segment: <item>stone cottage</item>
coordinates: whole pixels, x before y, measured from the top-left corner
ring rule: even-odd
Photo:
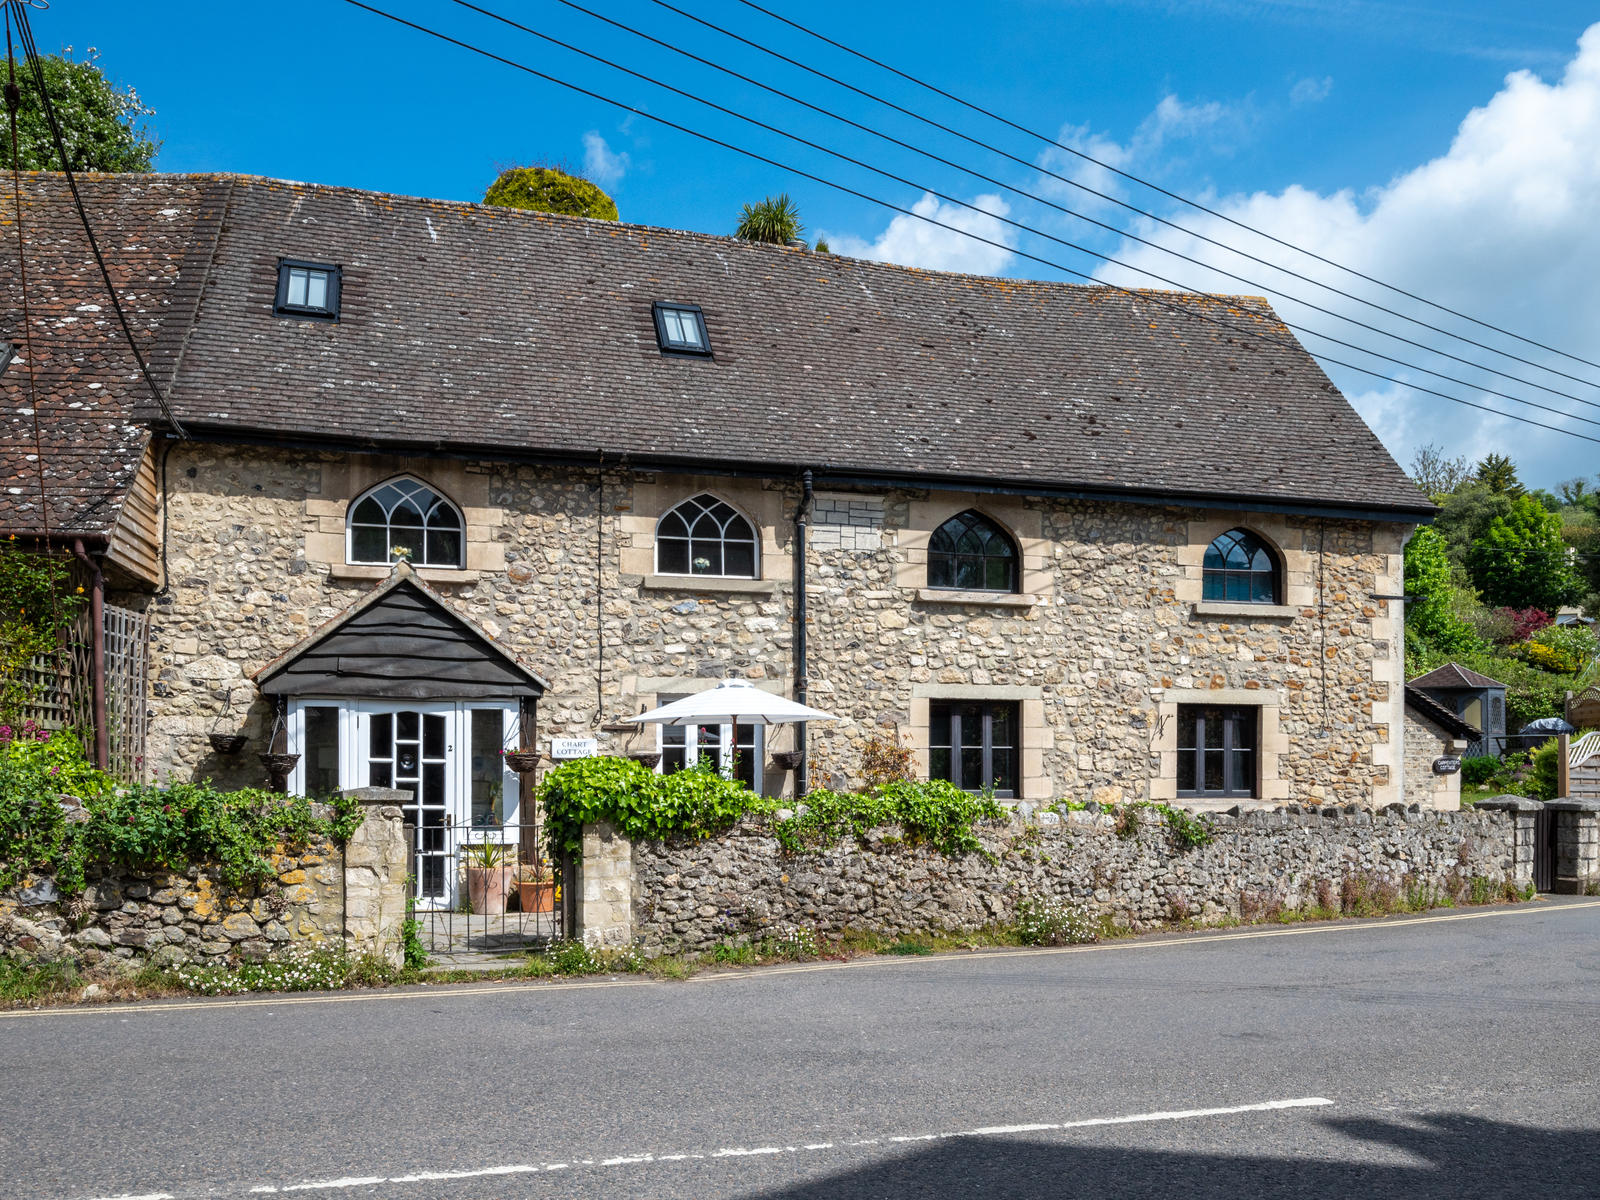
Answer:
[[[257,783],[268,744],[300,755],[287,786],[313,791],[380,783],[411,789],[421,825],[511,820],[525,786],[496,757],[500,747],[591,737],[603,752],[659,754],[663,771],[708,755],[768,792],[856,776],[863,740],[886,734],[912,747],[917,772],[1022,801],[1161,799],[1196,806],[1449,802],[1410,793],[1402,663],[1402,545],[1433,509],[1264,301],[942,274],[678,231],[235,176],[94,176],[82,187],[167,411],[159,408],[128,353],[59,177],[34,174],[23,184],[31,327],[24,332],[15,266],[1,265],[17,356],[6,374],[5,529],[81,550],[109,605],[149,623],[144,774]],[[813,729],[798,773],[777,765],[797,731],[717,727],[637,732],[619,720],[727,677],[745,678],[845,718]],[[213,731],[245,734],[244,754],[212,750]],[[1454,735],[1435,729],[1415,756],[1430,763]]]

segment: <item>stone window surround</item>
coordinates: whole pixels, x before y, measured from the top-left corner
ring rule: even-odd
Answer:
[[[728,478],[721,476],[660,475],[638,478],[633,482],[632,511],[618,514],[618,536],[621,574],[637,578],[643,590],[762,595],[775,594],[780,584],[792,579],[793,561],[788,537],[779,543],[779,532],[788,529],[792,516],[785,490],[754,485],[730,487]],[[724,502],[749,521],[756,532],[758,578],[658,574],[655,569],[655,531],[659,519],[686,499],[706,493]]]
[[[1316,606],[1316,553],[1289,548],[1288,542],[1296,534],[1282,515],[1222,511],[1188,521],[1188,539],[1177,548],[1177,560],[1183,571],[1174,588],[1179,603],[1190,608],[1194,617],[1241,620],[1291,620]],[[1205,553],[1217,537],[1235,528],[1243,528],[1263,539],[1277,559],[1282,576],[1282,604],[1266,604],[1208,601],[1203,598],[1203,566]]]
[[[895,567],[895,583],[920,603],[981,607],[985,606],[1032,607],[1054,594],[1053,546],[1044,536],[1042,513],[1016,498],[984,494],[936,491],[926,498],[909,501],[907,527],[894,533],[894,542],[900,552]],[[977,512],[998,524],[1012,538],[1020,557],[1017,593],[956,591],[927,587],[928,548],[933,534],[947,519],[969,509]]]
[[[322,464],[319,494],[307,496],[305,546],[307,562],[328,567],[331,579],[372,582],[388,578],[393,568],[379,564],[352,564],[347,561],[347,521],[350,505],[359,497],[390,478],[405,476],[421,481],[452,503],[463,516],[465,539],[465,568],[415,567],[417,576],[429,584],[469,585],[505,567],[505,545],[495,537],[505,521],[504,510],[490,504],[488,472],[471,464],[450,460],[423,460],[394,456],[353,456]]]
[[[1033,685],[988,685],[927,683],[914,685],[910,705],[909,740],[917,778],[928,779],[930,766],[930,702],[997,701],[1016,701],[1019,711],[1020,764],[1017,796],[1007,803],[1052,801],[1053,784],[1044,767],[1044,752],[1054,746],[1053,734],[1046,722],[1042,687]]]
[[[1289,796],[1289,781],[1280,775],[1280,759],[1289,752],[1289,740],[1281,727],[1281,710],[1287,699],[1280,689],[1216,688],[1190,689],[1168,688],[1154,691],[1157,713],[1154,750],[1159,759],[1159,770],[1150,783],[1150,799],[1178,804],[1186,808],[1223,810],[1236,806],[1285,804]],[[1178,706],[1213,705],[1255,708],[1258,712],[1258,794],[1254,799],[1187,797],[1179,798],[1177,786],[1178,748]]]

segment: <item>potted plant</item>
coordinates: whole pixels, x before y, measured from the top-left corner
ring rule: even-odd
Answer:
[[[552,913],[555,894],[555,879],[549,864],[541,860],[536,862],[520,864],[517,870],[517,885],[521,910],[525,914]]]
[[[514,750],[502,750],[502,755],[509,768],[519,774],[530,774],[535,770],[542,756],[542,752],[536,749],[523,748]]]
[[[499,915],[505,913],[509,886],[515,867],[508,847],[500,843],[486,841],[481,843],[471,843],[464,846],[466,885],[471,912],[481,915]]]

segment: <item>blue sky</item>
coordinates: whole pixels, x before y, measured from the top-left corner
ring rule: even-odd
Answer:
[[[1533,360],[1488,372],[1382,338],[1297,306],[1288,292],[1355,316],[1354,303],[1157,226],[1149,239],[1250,278],[1256,287],[1131,244],[1018,194],[1022,190],[1112,223],[1128,215],[1054,177],[1090,185],[1236,245],[1249,236],[1107,175],[795,32],[735,0],[668,0],[672,4],[998,146],[1023,162],[993,156],[713,32],[651,0],[583,0],[608,16],[994,177],[988,183],[787,103],[552,1],[486,0],[484,7],[909,179],[891,183],[440,0],[371,0],[377,5],[629,103],[1004,243],[997,249],[833,191],[432,40],[335,0],[282,0],[275,4],[173,4],[162,8],[65,0],[31,18],[42,49],[97,47],[103,67],[154,107],[160,170],[224,170],[475,201],[502,165],[557,160],[603,178],[626,220],[728,233],[743,202],[786,189],[836,250],[928,266],[1044,278],[1071,278],[1017,251],[1123,284],[1152,280],[995,221],[996,214],[1199,287],[1271,294],[1286,317],[1462,379],[1455,385],[1307,338],[1313,350],[1600,437],[1600,426],[1574,423],[1481,394],[1483,386],[1600,419],[1600,371],[1501,337],[1256,241],[1250,251]],[[764,0],[767,6],[1055,138],[1429,298],[1600,363],[1600,295],[1589,295],[1600,239],[1600,31],[1580,46],[1593,5],[1337,0],[1034,0],[979,6],[932,1],[909,6]],[[1426,441],[1471,457],[1503,449],[1540,485],[1600,469],[1600,446],[1491,417],[1335,366],[1329,369],[1403,464]],[[1439,346],[1441,338],[1376,314],[1373,322]],[[1480,362],[1490,354],[1456,342],[1451,352]],[[976,207],[977,213],[924,194],[925,187]]]

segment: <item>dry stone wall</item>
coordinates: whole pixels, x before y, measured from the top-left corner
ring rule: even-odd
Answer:
[[[107,871],[93,877],[81,896],[63,897],[50,878],[34,878],[0,895],[0,955],[52,961],[70,959],[87,966],[148,961],[164,966],[262,960],[291,947],[343,950],[353,954],[376,953],[397,965],[401,959],[400,924],[405,916],[408,855],[400,808],[374,806],[343,850],[326,840],[272,856],[276,879],[260,887],[233,889],[223,882],[215,865],[198,864],[183,871]]]
[[[1402,894],[1415,885],[1453,893],[1474,877],[1526,885],[1532,864],[1514,850],[1514,814],[1483,811],[1433,812],[1395,805],[1383,810],[1282,808],[1215,816],[1215,838],[1202,848],[1177,849],[1158,814],[1146,808],[1135,836],[1120,835],[1113,815],[1086,811],[1038,814],[980,826],[979,837],[988,854],[952,858],[904,843],[897,828],[877,829],[861,843],[851,838],[818,852],[789,856],[760,822],[748,822],[715,840],[680,843],[638,843],[631,848],[634,879],[632,934],[648,952],[705,950],[722,941],[757,940],[791,926],[831,935],[853,930],[893,935],[970,931],[1013,920],[1022,899],[1079,903],[1134,930],[1186,918],[1207,921],[1336,902],[1346,877],[1390,884]]]
[[[1021,705],[1024,800],[1172,798],[1177,703],[1260,703],[1271,721],[1265,801],[1378,805],[1400,797],[1398,623],[1377,596],[1396,592],[1402,528],[1368,523],[1101,502],[963,497],[912,489],[819,497],[807,561],[810,700],[846,719],[810,732],[816,782],[855,783],[864,739],[888,724],[926,759],[928,705],[940,699],[1012,699]],[[452,604],[553,685],[539,706],[539,737],[598,737],[602,753],[653,749],[653,734],[611,733],[601,727],[671,694],[729,675],[788,686],[794,677],[792,556],[798,488],[789,481],[719,480],[715,487],[761,525],[764,579],[743,590],[649,575],[651,522],[666,502],[714,486],[699,478],[398,458],[384,465],[468,498],[478,566],[454,578],[424,573]],[[273,724],[271,707],[257,697],[249,676],[369,592],[375,581],[328,557],[353,470],[343,457],[182,443],[168,460],[170,591],[154,600],[149,768],[158,779],[212,778],[229,787],[263,782],[255,757]],[[1016,533],[1025,558],[1024,595],[993,603],[926,594],[926,541],[932,526],[970,504],[981,504]],[[1198,612],[1200,554],[1213,533],[1239,522],[1263,530],[1285,554],[1289,602],[1271,614]],[[215,727],[248,735],[249,749],[232,757],[211,752],[205,735]]]

